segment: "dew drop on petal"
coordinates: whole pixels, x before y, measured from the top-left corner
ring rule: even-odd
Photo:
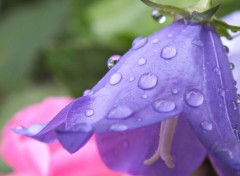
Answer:
[[[143,95],[142,96],[143,99],[147,99],[148,97],[149,96],[145,94]]]
[[[152,43],[156,44],[157,43],[160,41],[156,38],[152,40]]]
[[[138,61],[138,65],[143,66],[141,65],[145,65],[147,61],[145,58],[140,58]]]
[[[110,127],[110,131],[120,132],[128,130],[128,127],[126,125],[122,124],[112,124]]]
[[[226,96],[225,95],[225,91],[221,88],[218,89],[218,94],[222,97]]]
[[[223,51],[227,54],[229,53],[229,48],[228,47],[224,45],[223,47]]]
[[[174,35],[170,33],[171,34],[166,35],[170,38]]]
[[[145,74],[143,74],[140,78],[138,82],[139,89],[140,88],[144,90],[152,89],[153,88],[157,85],[158,79],[156,75],[155,74],[147,73]]]
[[[136,50],[143,47],[147,42],[149,40],[145,37],[138,37],[135,39],[134,40],[132,44],[132,49],[135,50]]]
[[[216,68],[215,66],[214,71],[217,75],[220,75],[220,69],[217,67]]]
[[[168,60],[169,59],[171,59],[175,57],[177,53],[177,51],[175,47],[173,46],[166,46],[162,49],[161,56],[161,57]]]
[[[155,111],[160,112],[164,112],[162,113],[166,112],[170,112],[174,110],[176,106],[174,102],[166,100],[158,100],[154,102],[153,107]]]
[[[237,110],[238,106],[236,102],[232,101],[234,102],[231,103],[234,110]]]
[[[42,125],[44,124],[33,124],[35,125],[30,125],[32,126],[28,127],[28,132],[33,135],[38,133],[48,124]]]
[[[89,89],[88,89],[83,92],[83,96],[85,96],[90,95],[88,94],[92,91]]]
[[[203,42],[200,40],[193,40],[192,43],[193,44],[200,47],[204,46]]]
[[[130,77],[129,81],[131,82],[135,80],[135,77],[133,76],[131,77]]]
[[[238,94],[237,97],[237,103],[240,104],[240,94]]]
[[[202,123],[201,121],[201,126],[204,130],[209,131],[211,131],[213,127],[212,123],[207,121],[203,121]]]
[[[119,83],[120,82],[122,78],[122,74],[120,73],[113,73],[115,74],[111,75],[110,79],[110,83],[111,85],[115,85]]]
[[[69,128],[73,131],[79,131],[87,133],[93,131],[93,129],[92,125],[85,123],[78,123],[74,124],[74,126],[72,126]]]
[[[107,62],[107,65],[109,69],[113,68],[121,58],[121,56],[119,55],[114,55],[110,57]]]
[[[173,89],[171,90],[172,94],[176,95],[177,93],[178,95],[178,89]]]
[[[85,111],[85,115],[88,117],[89,117],[94,115],[94,110],[90,109],[88,109]]]
[[[113,120],[120,119],[124,119],[128,118],[133,114],[133,110],[128,107],[124,105],[119,105],[121,106],[118,106],[112,109],[108,114],[107,118],[110,119],[115,119]]]
[[[185,97],[185,101],[189,106],[194,107],[200,107],[198,106],[202,105],[203,101],[204,101],[204,97],[201,91],[200,91],[196,89],[192,89],[194,90],[190,90],[186,92]]]
[[[232,71],[235,67],[236,66],[232,63],[229,63],[230,68]]]

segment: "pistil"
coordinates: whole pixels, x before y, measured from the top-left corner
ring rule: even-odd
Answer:
[[[160,157],[170,169],[175,167],[175,163],[174,165],[172,157],[171,153],[171,149],[173,138],[175,132],[178,119],[177,117],[162,121],[161,123],[159,137],[159,141],[157,149],[153,155],[148,159],[144,161],[144,164],[147,165],[151,165],[156,162]]]

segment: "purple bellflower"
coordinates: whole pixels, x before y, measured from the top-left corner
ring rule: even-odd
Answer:
[[[211,25],[198,23],[191,20],[179,20],[164,28],[148,37],[138,37],[133,41],[131,49],[121,57],[116,55],[110,58],[108,64],[111,68],[107,74],[89,91],[69,104],[49,122],[41,124],[33,125],[27,128],[15,128],[14,131],[31,137],[44,142],[50,142],[58,140],[67,151],[73,153],[80,149],[95,132],[98,148],[103,160],[109,168],[134,175],[159,176],[187,176],[192,174],[208,154],[216,167],[220,175],[231,176],[240,174],[240,143],[239,138],[240,122],[235,84],[229,64],[226,48],[222,44],[220,39]]]

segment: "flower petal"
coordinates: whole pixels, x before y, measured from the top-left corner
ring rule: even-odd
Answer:
[[[162,172],[166,176],[176,176],[174,175],[183,176],[190,175],[201,163],[205,156],[205,150],[193,133],[188,123],[184,117],[180,117],[177,126],[176,132],[174,136],[172,147],[172,153],[174,160],[175,164],[175,168],[168,168],[164,162],[160,159],[156,162],[150,166],[144,165],[144,160],[149,159],[154,153],[157,147],[159,139],[159,131],[160,123],[141,128],[125,132],[111,133],[97,133],[96,137],[100,153],[103,159],[107,166],[114,170],[119,171],[130,173],[136,175],[159,176]]]
[[[204,58],[201,64],[204,70],[195,76],[200,78],[199,84],[200,90],[198,93],[194,92],[191,93],[186,101],[191,100],[196,103],[199,102],[198,106],[192,106],[187,103],[184,109],[184,113],[187,117],[193,128],[193,129],[198,137],[212,155],[212,157],[222,160],[222,162],[229,165],[229,167],[236,168],[240,168],[240,159],[239,154],[240,150],[239,143],[239,127],[240,121],[238,112],[236,88],[234,87],[232,75],[226,53],[225,54],[220,40],[216,33],[210,29],[203,32],[205,45],[204,50]],[[231,153],[237,157],[233,158],[228,154]],[[232,145],[224,144],[229,141]]]
[[[198,59],[199,55],[202,50],[201,31],[204,29],[202,25],[195,23],[184,24],[183,22],[176,22],[159,31],[147,38],[141,37],[134,40],[132,47],[91,91],[89,95],[92,100],[87,108],[93,112],[91,118],[87,118],[82,108],[78,105],[79,111],[75,110],[67,119],[67,126],[71,126],[77,121],[81,121],[87,123],[91,123],[96,132],[121,131],[134,129],[156,123],[175,116],[182,112],[184,104],[183,97],[187,88],[192,87],[199,84],[199,78],[191,76],[199,73],[203,69],[199,66],[202,61]]]

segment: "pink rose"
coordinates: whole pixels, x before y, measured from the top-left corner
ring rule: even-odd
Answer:
[[[24,126],[29,126],[30,124],[44,122],[49,120],[53,117],[65,106],[73,99],[67,97],[48,97],[40,103],[29,106],[16,113],[14,117],[9,121],[3,130],[1,153],[3,160],[13,169],[13,173],[8,174],[12,176],[123,176],[123,174],[115,173],[109,170],[102,162],[95,145],[95,140],[93,137],[81,150],[74,154],[69,154],[61,147],[59,143],[50,144],[48,145],[27,137],[15,133],[10,130],[9,127],[15,127],[20,124]]]

